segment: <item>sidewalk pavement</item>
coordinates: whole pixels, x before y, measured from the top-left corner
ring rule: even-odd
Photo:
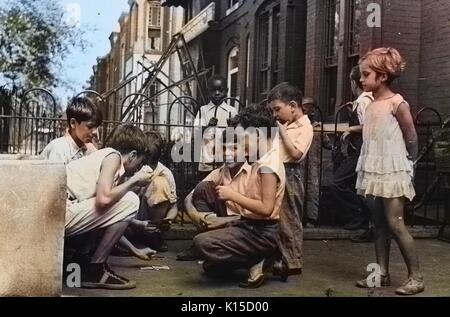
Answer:
[[[64,288],[64,296],[94,296],[109,297],[113,296],[138,297],[312,297],[344,297],[348,296],[357,297],[382,297],[395,296],[395,289],[401,285],[406,278],[406,269],[397,246],[393,241],[391,256],[391,267],[392,287],[378,289],[371,291],[355,288],[353,282],[367,276],[366,267],[375,260],[373,243],[355,244],[347,240],[326,241],[322,239],[314,241],[305,241],[304,247],[305,259],[304,273],[302,277],[290,278],[287,283],[282,283],[270,274],[262,288],[251,290],[241,289],[237,286],[240,281],[246,277],[246,272],[241,270],[225,280],[212,280],[203,274],[201,265],[197,262],[176,262],[176,253],[189,247],[192,241],[169,241],[169,252],[160,254],[156,258],[149,262],[142,261],[134,258],[111,258],[110,263],[114,270],[128,278],[137,281],[137,289],[125,291],[93,290]],[[419,296],[429,297],[434,296],[450,296],[450,244],[432,239],[416,240],[427,291]],[[140,270],[140,267],[151,266],[156,265],[168,266],[171,270],[151,271]]]

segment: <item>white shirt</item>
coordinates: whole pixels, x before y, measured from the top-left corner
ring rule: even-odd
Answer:
[[[75,199],[79,202],[95,197],[97,189],[97,184],[101,170],[101,167],[104,159],[108,156],[114,153],[120,155],[119,152],[111,148],[106,148],[101,150],[97,151],[90,155],[73,161],[66,165],[67,181],[67,189],[69,196]],[[116,183],[125,172],[123,165],[121,164],[120,169],[115,176],[114,181]]]
[[[206,127],[211,119],[215,117],[218,119],[218,126],[222,127],[226,127],[228,124],[227,120],[233,117],[238,114],[238,110],[231,106],[226,103],[222,103],[222,104],[216,107],[211,101],[208,105],[202,106],[196,117],[194,121],[194,126],[199,126]]]
[[[353,106],[352,110],[353,112],[356,108],[357,110],[358,118],[361,125],[365,124],[364,123],[364,121],[365,113],[367,108],[374,100],[373,96],[371,92],[364,92],[353,102]]]
[[[64,137],[58,138],[50,142],[44,149],[41,154],[42,159],[58,162],[62,162],[66,164],[70,162],[81,158],[93,152],[95,147],[91,144],[88,144],[80,148],[73,139],[70,134],[67,133]]]

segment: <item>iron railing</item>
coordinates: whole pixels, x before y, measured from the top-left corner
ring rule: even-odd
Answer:
[[[24,93],[15,111],[0,112],[0,153],[38,155],[50,141],[65,134],[67,125],[65,120],[56,113],[56,99],[47,91],[43,89],[32,89]],[[448,193],[443,185],[443,180],[449,176],[436,173],[433,152],[434,132],[442,127],[443,121],[439,112],[431,108],[422,108],[415,117],[415,123],[419,136],[421,152],[417,164],[416,189],[418,194],[414,202],[409,205],[406,220],[411,225],[442,225],[450,218],[447,199]],[[178,97],[168,106],[167,117],[164,123],[159,122],[155,115],[155,106],[148,96],[144,95],[131,94],[123,99],[122,105],[128,99],[138,97],[151,106],[153,115],[150,122],[133,122],[145,131],[156,130],[161,134],[166,142],[161,160],[173,173],[175,178],[180,202],[201,181],[195,161],[178,163],[173,161],[171,152],[175,143],[174,135],[178,134],[178,142],[184,142],[186,147],[193,146],[191,140],[195,132],[195,128],[193,123],[196,112],[200,107],[195,98],[187,96]],[[313,208],[311,195],[318,195],[318,201],[319,225],[336,225],[338,216],[322,206],[323,199],[327,193],[329,180],[333,173],[331,156],[329,151],[324,150],[324,140],[330,135],[335,146],[339,137],[337,129],[327,128],[322,124],[315,134],[315,141],[319,149],[312,158],[311,152],[304,164],[305,200],[305,209]],[[99,130],[99,137],[100,145],[107,144],[109,136],[116,126],[123,123],[120,121],[104,121]],[[32,94],[40,91],[47,97],[43,99],[29,98]],[[319,123],[324,121],[320,108],[315,108]],[[93,91],[85,91],[79,94],[92,94],[104,101],[101,95]],[[336,114],[336,126],[344,108],[343,106]],[[228,97],[226,101],[233,101],[241,108],[245,106],[238,100],[230,100]],[[171,120],[174,116],[178,120]],[[42,104],[42,99],[47,103]],[[315,168],[317,173],[312,173]]]

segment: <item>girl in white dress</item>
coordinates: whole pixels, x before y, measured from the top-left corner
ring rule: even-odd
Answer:
[[[403,216],[406,199],[412,200],[415,195],[413,183],[414,162],[418,154],[418,140],[409,105],[400,95],[391,91],[390,84],[405,70],[405,62],[397,50],[392,48],[379,48],[368,53],[360,60],[361,82],[365,91],[373,93],[374,101],[367,107],[363,132],[363,145],[357,167],[358,177],[356,187],[358,194],[366,197],[366,202],[374,217],[376,235],[375,242],[377,261],[381,268],[381,285],[374,286],[390,286],[389,263],[389,256],[391,236],[397,241],[408,270],[408,280],[395,293],[402,295],[414,295],[424,291],[424,285],[423,278],[420,272],[419,263],[414,240],[406,228]],[[357,282],[357,286],[365,288],[372,287],[369,279]]]

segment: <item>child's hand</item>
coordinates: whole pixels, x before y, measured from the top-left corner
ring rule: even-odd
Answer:
[[[280,134],[285,134],[287,132],[287,128],[289,124],[289,123],[282,124],[282,123],[278,121],[276,122],[277,124],[278,129],[279,127]]]
[[[218,125],[218,119],[214,117],[210,119],[208,123],[208,127],[214,127]]]
[[[415,182],[416,170],[415,162],[414,162],[413,158],[408,156],[408,161],[411,167],[411,174],[410,172],[411,179],[413,183]]]
[[[136,186],[146,186],[151,182],[151,178],[154,172],[149,166],[144,166],[143,168],[132,177],[134,182]]]
[[[351,134],[351,130],[349,129],[345,131],[341,137],[341,140],[342,144],[346,144],[348,140],[348,138]]]
[[[233,194],[234,196],[234,191],[228,186],[217,186],[216,188],[216,192],[219,199],[224,200],[232,200]]]
[[[345,104],[343,105],[348,108],[349,111],[352,111],[353,109],[354,103],[352,102],[348,102]]]

